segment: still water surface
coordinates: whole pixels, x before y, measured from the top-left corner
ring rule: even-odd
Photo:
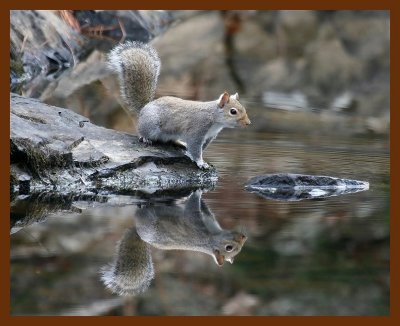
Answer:
[[[60,212],[51,214],[41,222],[32,224],[11,234],[11,315],[18,315],[304,315],[387,315],[389,311],[389,191],[389,144],[387,139],[370,137],[349,137],[295,134],[246,132],[242,130],[225,130],[210,146],[205,153],[205,160],[217,168],[220,176],[216,187],[199,193],[202,201],[200,217],[218,225],[224,230],[246,234],[247,239],[233,262],[218,266],[212,256],[205,253],[187,250],[163,250],[142,241],[137,235],[143,222],[139,213],[150,208],[145,205],[98,206],[80,202],[73,203],[76,208],[83,208],[82,213]],[[265,173],[297,173],[323,175],[369,181],[370,190],[331,198],[287,202],[267,199],[243,190],[243,185],[249,178]],[[106,287],[101,278],[101,271],[118,258],[117,245],[129,234],[133,235],[125,243],[128,252],[134,253],[140,247],[144,255],[131,254],[131,264],[144,259],[147,265],[141,278],[145,284],[141,293],[129,297],[119,296]],[[183,215],[188,201],[187,194],[181,194],[174,200],[157,200],[155,215]]]

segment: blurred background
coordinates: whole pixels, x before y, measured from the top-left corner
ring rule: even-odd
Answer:
[[[319,133],[326,130],[353,134],[364,133],[389,134],[390,24],[389,11],[285,11],[141,11],[137,12],[125,11],[60,11],[12,11],[11,39],[12,87],[27,96],[39,98],[44,102],[69,108],[91,118],[96,123],[120,130],[132,131],[132,125],[115,100],[118,87],[104,63],[105,53],[120,41],[132,39],[147,42],[151,40],[162,60],[162,67],[156,96],[174,95],[190,99],[205,100],[217,98],[225,89],[233,93],[238,91],[251,109],[259,106],[297,112],[289,115],[275,110],[265,110],[269,118],[255,119],[252,130],[303,131]],[[325,122],[324,128],[319,128],[314,123]]]
[[[57,106],[68,108],[89,118],[93,123],[128,133],[136,133],[136,122],[122,110],[117,81],[105,65],[106,53],[115,45],[126,40],[150,42],[158,51],[162,65],[156,96],[172,95],[202,101],[217,99],[223,91],[238,92],[252,122],[250,128],[224,130],[205,152],[205,160],[215,166],[220,174],[217,186],[202,196],[223,229],[243,231],[249,238],[232,265],[216,266],[210,256],[190,251],[168,251],[151,248],[155,276],[146,292],[124,298],[110,292],[100,280],[99,270],[115,257],[115,247],[127,228],[135,227],[136,205],[118,204],[111,205],[77,201],[71,195],[55,210],[41,194],[11,200],[11,315],[352,315],[388,315],[389,309],[390,279],[389,275],[390,113],[390,21],[389,11],[253,11],[11,11],[10,83],[12,91]],[[269,200],[243,190],[243,184],[251,177],[267,173],[305,173],[370,181],[370,191],[325,199],[288,202]],[[30,214],[29,223],[18,225],[14,222]],[[122,198],[121,203],[137,200]]]

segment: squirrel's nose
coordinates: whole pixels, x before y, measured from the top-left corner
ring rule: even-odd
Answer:
[[[241,243],[243,243],[247,240],[247,236],[241,233],[239,233],[235,238],[235,240]]]

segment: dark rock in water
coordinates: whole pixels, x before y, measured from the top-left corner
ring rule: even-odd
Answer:
[[[265,198],[286,201],[294,201],[306,199],[323,198],[362,191],[369,189],[369,183],[364,181],[345,179],[327,176],[320,176],[296,174],[288,174],[283,173],[279,174],[268,174],[251,178],[245,186],[246,190],[256,193]]]

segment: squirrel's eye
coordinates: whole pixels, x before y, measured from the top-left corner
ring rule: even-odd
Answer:
[[[225,248],[225,249],[227,252],[231,252],[233,250],[233,246],[231,245],[227,245]]]
[[[234,108],[233,107],[230,111],[231,116],[232,115],[236,115],[237,114],[237,110]]]

